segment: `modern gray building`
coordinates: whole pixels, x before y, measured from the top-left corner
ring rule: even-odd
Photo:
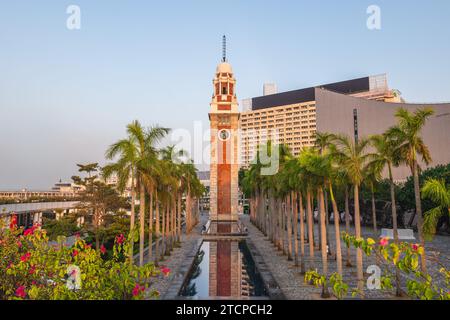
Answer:
[[[316,126],[318,132],[327,132],[343,134],[354,137],[366,137],[376,134],[380,134],[396,124],[397,120],[395,116],[396,111],[401,107],[413,112],[419,108],[428,107],[433,108],[435,113],[430,118],[425,125],[422,132],[422,136],[430,151],[433,162],[427,167],[433,167],[437,165],[450,163],[450,103],[435,104],[431,103],[424,104],[396,103],[364,99],[334,92],[323,89],[315,88],[316,110]],[[405,166],[394,169],[394,180],[400,181],[405,180],[411,173],[408,167]],[[420,161],[420,165],[422,169],[426,169],[427,165]]]

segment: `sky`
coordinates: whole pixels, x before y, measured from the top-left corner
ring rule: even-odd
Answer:
[[[400,90],[407,102],[450,102],[450,0],[413,1],[409,0],[283,1],[244,0],[210,1],[64,0],[16,1],[0,0],[0,190],[31,189],[48,189],[60,179],[67,182],[77,171],[76,163],[105,162],[104,153],[110,144],[125,136],[125,125],[135,119],[146,125],[159,125],[175,129],[192,131],[195,123],[207,128],[213,76],[221,57],[221,37],[226,34],[228,41],[228,61],[232,64],[237,82],[238,100],[261,95],[264,82],[275,82],[280,92],[387,72],[390,87]],[[65,24],[70,15],[66,12],[68,5],[76,5],[81,9],[80,23],[81,29],[69,30]],[[366,23],[370,15],[366,9],[371,5],[378,5],[381,15],[381,30],[369,30]]]

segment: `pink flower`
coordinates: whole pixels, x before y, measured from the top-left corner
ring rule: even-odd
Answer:
[[[161,272],[166,276],[168,276],[169,275],[171,270],[169,268],[165,267],[163,267],[162,269],[161,267]]]
[[[21,241],[17,241],[17,245],[20,249],[22,246],[22,242]]]
[[[73,257],[75,257],[79,254],[78,250],[74,250],[72,254]]]
[[[32,265],[29,270],[29,274],[31,274],[31,275],[35,273],[36,267],[33,265]]]
[[[124,235],[122,234],[118,235],[120,236],[116,236],[116,240],[115,238],[116,243],[120,245],[123,244],[123,243],[125,239],[124,240]]]
[[[389,238],[387,237],[385,237],[381,239],[380,242],[380,246],[386,246],[389,242]]]
[[[104,245],[101,245],[101,246],[100,250],[102,254],[106,254],[107,251]]]
[[[17,218],[14,214],[11,218],[9,229],[10,227],[10,231],[11,230],[15,229],[17,226]]]
[[[20,286],[16,289],[15,294],[16,296],[21,298],[24,299],[26,297],[25,286]]]
[[[139,295],[140,291],[140,287],[139,284],[136,284],[132,291],[132,295],[135,297]]]
[[[134,297],[135,297],[139,295],[140,293],[145,291],[145,287],[143,286],[138,285],[140,284],[136,284],[132,291],[133,298]]]
[[[418,244],[413,244],[411,245],[413,250],[416,251],[420,248],[420,245]]]
[[[27,252],[27,253],[20,257],[21,262],[26,262],[30,259],[31,255],[31,253]]]
[[[30,228],[24,231],[24,235],[26,236],[33,235],[36,229],[37,229],[37,225],[35,225]]]
[[[78,240],[80,238],[80,234],[81,233],[77,232],[76,231],[75,236]]]

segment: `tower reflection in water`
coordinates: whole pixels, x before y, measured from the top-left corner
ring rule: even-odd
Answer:
[[[254,263],[245,241],[216,240],[212,241],[204,241],[200,249],[195,261],[189,277],[182,289],[179,295],[199,299],[221,298],[226,297],[232,299],[240,299],[248,297],[261,297],[266,296],[264,285],[262,279],[257,271]]]

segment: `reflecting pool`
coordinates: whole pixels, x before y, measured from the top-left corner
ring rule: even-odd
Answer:
[[[200,248],[188,277],[180,292],[180,296],[189,297],[196,299],[206,299],[227,297],[231,299],[235,298],[240,299],[247,297],[262,297],[267,296],[263,281],[256,267],[250,252],[245,241],[227,240],[215,240],[213,241],[204,241]]]

